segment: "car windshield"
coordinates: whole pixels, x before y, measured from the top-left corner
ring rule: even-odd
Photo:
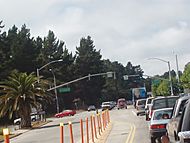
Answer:
[[[70,112],[72,110],[65,110],[62,112]]]
[[[163,115],[165,114],[170,116],[168,117],[171,117],[172,109],[167,110],[155,111],[154,115],[153,120],[163,120]]]

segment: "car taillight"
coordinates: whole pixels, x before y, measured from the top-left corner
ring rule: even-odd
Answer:
[[[162,129],[166,128],[166,124],[157,124],[155,125],[151,125],[150,128],[153,129]]]
[[[150,119],[152,117],[153,111],[154,110],[150,110]]]

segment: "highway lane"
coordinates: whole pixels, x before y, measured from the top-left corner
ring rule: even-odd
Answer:
[[[150,141],[148,135],[148,126],[144,116],[137,116],[134,114],[135,110],[132,106],[127,109],[120,110],[114,109],[110,111],[111,121],[113,126],[111,131],[106,141],[106,143],[149,143]],[[12,139],[11,138],[11,142],[18,143],[45,143],[60,142],[60,130],[59,126],[60,122],[67,123],[70,121],[74,122],[73,127],[74,140],[76,143],[80,143],[80,127],[79,120],[82,118],[84,121],[86,117],[91,117],[89,116],[96,113],[94,112],[87,112],[85,111],[74,116],[61,118],[51,118],[52,121],[41,128],[38,129],[34,129],[27,132]],[[65,135],[64,139],[66,143],[70,142],[68,125],[64,125],[64,131]],[[84,133],[85,131],[85,122],[84,124]]]
[[[67,123],[70,121],[74,122],[73,125],[74,142],[80,142],[80,127],[79,120],[82,118],[84,121],[86,117],[90,117],[93,113],[95,114],[94,110],[93,112],[83,112],[75,115],[75,116],[59,118],[52,118],[47,120],[51,120],[53,121],[49,123],[38,129],[33,129],[16,137],[12,139],[11,138],[11,142],[16,143],[53,143],[60,142],[60,130],[59,125],[62,121],[62,123]],[[65,134],[64,139],[66,143],[70,142],[69,131],[68,125],[65,125],[64,128],[64,132]],[[85,129],[85,123],[84,125],[84,131]]]
[[[132,105],[127,109],[117,110],[113,110],[110,112],[112,123],[113,121],[113,127],[111,132],[107,139],[106,143],[150,143],[150,141],[148,131],[148,125],[146,121],[144,116],[136,116],[135,111],[135,110]]]

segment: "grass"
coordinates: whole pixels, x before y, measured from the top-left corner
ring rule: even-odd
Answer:
[[[32,124],[32,128],[37,128],[42,126],[52,121],[37,121],[33,123]]]

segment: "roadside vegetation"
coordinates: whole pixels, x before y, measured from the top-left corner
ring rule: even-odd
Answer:
[[[79,41],[79,45],[76,47],[75,52],[70,52],[69,49],[74,47],[67,47],[64,41],[59,39],[55,35],[51,29],[45,37],[32,37],[29,29],[24,24],[20,29],[14,25],[8,31],[4,31],[4,26],[2,21],[0,21],[0,77],[1,81],[0,86],[0,116],[8,119],[8,117],[13,120],[19,115],[23,121],[21,125],[23,127],[31,127],[31,120],[30,118],[31,108],[40,106],[48,114],[52,114],[56,112],[56,105],[54,91],[47,92],[47,89],[54,86],[54,79],[52,73],[53,70],[56,78],[56,84],[59,85],[75,79],[81,78],[90,74],[112,72],[116,72],[116,78],[104,76],[91,77],[69,85],[62,88],[70,88],[65,92],[61,92],[58,88],[57,91],[60,111],[71,108],[78,109],[84,109],[89,105],[96,105],[98,108],[103,101],[113,100],[115,101],[119,98],[126,98],[128,101],[132,99],[131,89],[146,86],[146,92],[153,90],[153,95],[159,95],[166,96],[170,94],[168,82],[160,81],[152,82],[159,77],[168,79],[168,72],[167,72],[160,76],[156,76],[153,78],[143,78],[143,70],[140,65],[133,65],[131,61],[126,61],[126,66],[116,61],[112,61],[102,58],[101,51],[104,47],[95,47],[95,43],[90,36],[82,37]],[[176,95],[181,92],[183,92],[183,89],[189,87],[190,80],[189,75],[190,75],[188,63],[185,68],[184,73],[180,72],[181,82],[177,84],[176,78],[176,74],[174,70],[172,70],[172,79],[174,87],[174,94]],[[49,65],[39,71],[40,77],[39,83],[36,75],[36,70],[48,63],[52,61],[60,60],[61,58],[64,62],[57,62]],[[123,75],[138,75],[124,80]],[[9,120],[2,120],[1,117],[0,122],[2,124]],[[52,96],[52,102],[49,101]]]

